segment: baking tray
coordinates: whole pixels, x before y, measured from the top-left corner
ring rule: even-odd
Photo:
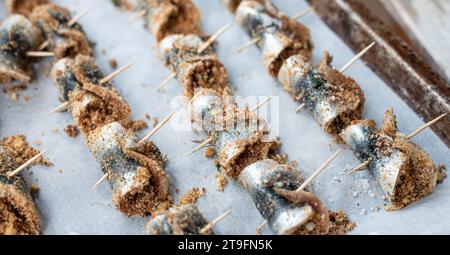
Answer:
[[[50,65],[49,60],[39,62],[36,66],[38,76],[26,91],[20,92],[19,102],[12,101],[8,94],[0,93],[0,133],[2,137],[14,134],[25,134],[31,143],[36,142],[39,149],[48,149],[46,155],[54,164],[53,168],[35,166],[24,174],[28,182],[38,184],[40,189],[36,202],[42,217],[42,234],[143,234],[143,228],[148,218],[126,217],[115,209],[111,201],[111,189],[105,182],[94,191],[90,188],[102,175],[99,164],[94,161],[82,137],[70,138],[62,130],[74,121],[69,113],[50,114],[51,109],[58,105],[58,92],[48,76]],[[144,119],[145,114],[161,119],[182,103],[181,90],[176,80],[172,80],[164,93],[155,92],[155,88],[169,73],[158,57],[155,39],[144,29],[141,21],[130,25],[129,20],[133,13],[121,12],[108,0],[87,1],[77,0],[55,0],[54,3],[67,7],[74,13],[89,8],[90,12],[80,21],[90,39],[96,43],[96,61],[105,73],[111,72],[108,62],[114,58],[121,66],[136,60],[135,65],[115,79],[114,83],[133,109],[133,117]],[[217,53],[229,71],[231,84],[236,88],[236,96],[279,96],[271,103],[279,103],[279,133],[282,143],[282,151],[289,153],[289,160],[296,160],[305,176],[309,175],[339,147],[333,141],[306,112],[295,114],[296,105],[261,65],[259,52],[254,46],[241,54],[234,53],[237,48],[248,41],[248,37],[219,0],[194,0],[202,13],[202,24],[205,32],[212,34],[227,22],[232,22],[232,26],[221,36],[217,45]],[[437,187],[434,193],[418,202],[398,212],[389,212],[374,209],[378,205],[382,206],[381,192],[369,173],[361,172],[349,177],[344,173],[360,163],[349,150],[345,150],[317,180],[312,187],[330,210],[344,209],[358,226],[349,234],[450,234],[450,222],[445,220],[450,214],[450,183],[446,181]],[[206,193],[197,203],[205,218],[212,219],[231,208],[232,214],[213,229],[218,234],[254,234],[256,228],[263,220],[247,193],[234,181],[230,181],[223,192],[216,192],[215,179],[216,167],[213,161],[205,158],[201,152],[186,158],[185,154],[196,145],[190,141],[193,136],[191,132],[177,130],[184,117],[181,112],[152,139],[168,157],[167,171],[170,175],[171,191],[176,201],[191,187],[206,187]],[[424,123],[383,81],[362,62],[358,60],[348,72],[362,87],[367,99],[364,117],[374,119],[380,124],[385,108],[394,106],[401,132],[409,133]],[[318,16],[313,14],[303,17],[302,22],[310,28],[315,46],[313,62],[318,63],[324,49],[335,55],[335,66],[340,67],[353,57],[354,53]],[[413,140],[431,154],[435,163],[450,165],[449,148],[430,130],[426,130]],[[279,0],[274,3],[283,11],[290,15],[307,8],[307,3],[299,0]],[[0,4],[0,18],[4,19],[6,14],[3,0]],[[271,234],[267,227],[262,234]],[[30,100],[26,103],[23,96],[29,96]]]

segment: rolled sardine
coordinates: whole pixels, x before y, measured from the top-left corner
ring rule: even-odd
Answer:
[[[40,42],[40,37],[37,29],[28,19],[21,15],[12,15],[2,22],[0,26],[0,83],[7,83],[16,80],[22,82],[28,82],[31,80],[32,70],[32,60],[27,56],[27,52],[36,49]]]
[[[200,34],[201,28],[200,19],[201,15],[200,12],[191,0],[140,0],[140,3],[137,9],[146,11],[146,18],[145,20],[147,25],[156,38],[158,42],[171,35],[178,34],[186,35],[187,34]]]
[[[70,11],[65,8],[52,4],[47,4],[43,5],[40,5],[33,9],[30,15],[30,20],[39,28],[40,32],[47,44],[46,50],[53,52],[56,59],[67,57],[73,58],[78,54],[92,56],[93,52],[91,45],[84,32],[81,26],[76,23],[69,27],[68,23],[72,18],[70,14]]]
[[[40,219],[34,203],[30,194],[29,189],[23,177],[19,174],[9,177],[6,175],[17,168],[18,166],[10,150],[0,145],[0,235],[23,235],[27,234],[36,235],[40,234]]]
[[[64,58],[56,62],[51,72],[52,78],[60,90],[62,99],[68,98],[71,106],[71,111],[77,125],[82,133],[87,137],[89,132],[109,123],[118,121],[127,128],[131,123],[130,116],[131,110],[129,106],[125,101],[109,83],[100,84],[100,82],[105,76],[96,65],[92,57],[82,55],[78,55],[75,59]]]
[[[256,162],[243,169],[239,177],[239,180],[244,188],[251,196],[257,208],[263,217],[268,220],[268,224],[273,233],[278,235],[283,234],[326,234],[329,230],[329,222],[328,213],[319,199],[310,193],[305,192],[301,192],[295,195],[288,195],[290,191],[294,191],[300,186],[303,181],[298,170],[288,165],[283,165],[271,159],[265,159]],[[277,190],[283,190],[287,194],[281,193]]]
[[[313,47],[311,42],[309,29],[294,20],[292,20],[285,16],[276,14],[272,11],[267,10],[264,4],[257,1],[242,1],[237,8],[235,15],[238,22],[247,32],[253,39],[259,39],[257,44],[262,52],[264,65],[272,76],[277,77],[280,68],[285,60],[294,55],[300,54],[309,60],[311,56],[311,52]]]
[[[286,60],[279,72],[278,79],[283,85],[284,89],[291,93],[293,97],[304,101],[306,109],[312,114],[315,119],[326,132],[333,135],[337,138],[339,133],[354,120],[360,119],[363,111],[365,99],[364,94],[358,84],[351,78],[335,70],[331,65],[332,58],[326,51],[324,57],[319,65],[315,69],[302,55],[295,55]]]
[[[173,207],[166,211],[156,216],[147,223],[145,230],[145,234],[156,235],[197,235],[204,234],[209,235],[213,234],[212,230],[209,230],[205,233],[199,233],[208,223],[208,222],[203,216],[195,205],[188,204],[190,205],[184,205]]]
[[[391,210],[398,210],[432,193],[436,185],[438,176],[438,169],[432,161],[431,157],[417,145],[409,140],[405,135],[398,131],[396,123],[396,118],[391,107],[385,114],[383,126],[381,130],[376,129],[374,121],[365,120],[355,121],[340,134],[342,138],[360,160],[369,162],[368,168],[377,180],[388,202],[386,209]]]
[[[190,98],[195,94],[195,90],[199,88],[208,88],[216,90],[217,92],[221,94],[227,89],[228,83],[228,74],[226,69],[213,52],[211,46],[199,54],[198,49],[204,42],[198,35],[192,34],[187,35],[172,35],[161,41],[160,46],[166,63],[173,72],[177,74],[177,78],[181,84],[185,96]]]
[[[164,171],[164,160],[158,148],[152,142],[146,142],[142,145],[138,145],[138,137],[133,133],[127,130],[117,122],[114,122],[97,129],[91,133],[88,140],[88,144],[92,153],[98,162],[100,162],[103,171],[108,174],[108,179],[111,184],[113,191],[113,201],[119,210],[128,215],[138,215],[142,216],[154,213],[160,205],[167,201],[168,193],[168,178]]]

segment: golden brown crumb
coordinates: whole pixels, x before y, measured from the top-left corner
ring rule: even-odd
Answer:
[[[25,102],[29,102],[30,98],[29,96],[24,96],[24,100]]]
[[[33,183],[30,188],[30,193],[35,194],[39,191],[39,187],[40,188],[37,184]]]
[[[442,164],[437,167],[438,174],[438,178],[437,182],[440,183],[442,183],[447,176],[446,169],[445,165]]]
[[[141,120],[135,120],[137,121],[133,121],[131,125],[131,129],[133,132],[137,132],[144,129],[148,127],[147,123],[145,121]]]
[[[228,179],[223,175],[219,173],[217,173],[215,178],[216,186],[217,191],[222,192],[223,192],[225,187],[228,183]]]
[[[206,158],[212,158],[214,156],[215,152],[214,148],[213,147],[209,147],[205,150],[204,155]]]
[[[206,191],[205,188],[199,189],[201,188],[194,187],[194,188],[189,189],[187,193],[183,195],[180,201],[181,204],[195,204],[200,197],[204,195]]]
[[[109,59],[109,64],[112,69],[116,69],[118,65],[116,60],[115,59],[111,59],[110,61]]]
[[[69,126],[68,124],[64,130],[65,133],[70,137],[74,138],[78,136],[79,132],[78,128],[74,125],[69,124]]]
[[[16,93],[18,92],[12,92],[10,95],[10,96],[12,100],[17,102],[19,98],[18,94]]]
[[[21,165],[34,156],[40,153],[39,151],[29,146],[24,135],[16,135],[7,137],[0,141],[0,145],[4,146],[11,149],[17,164]],[[33,162],[33,164],[38,164],[50,166],[54,164],[45,159],[41,156],[40,158]]]
[[[344,211],[340,210],[338,211],[330,211],[329,214],[331,225],[329,232],[329,235],[343,235],[354,229],[357,225],[349,219],[347,214]]]
[[[153,128],[154,127],[158,124],[159,121],[158,118],[151,118]]]

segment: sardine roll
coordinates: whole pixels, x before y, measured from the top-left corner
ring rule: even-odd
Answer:
[[[213,52],[212,47],[207,48],[202,52],[198,54],[198,50],[205,41],[197,35],[192,34],[188,35],[173,35],[166,38],[160,44],[166,63],[176,75],[183,89],[184,95],[190,98],[194,95],[196,88],[210,88],[215,90],[221,94],[227,89],[228,83],[228,72],[224,66]]]
[[[99,127],[116,121],[127,127],[131,124],[130,116],[131,110],[129,106],[111,85],[110,83],[100,84],[100,81],[105,77],[96,65],[94,59],[88,56],[79,55],[74,59],[67,58],[59,60],[54,66],[51,72],[51,75],[55,83],[59,88],[63,99],[68,98],[70,103],[70,108],[76,123],[83,135],[87,137],[89,133]]]
[[[267,157],[271,144],[268,137],[268,131],[266,123],[255,114],[246,109],[242,110],[232,106],[225,109],[225,117],[222,124],[221,131],[217,131],[214,135],[215,139],[214,145],[218,158],[217,162],[224,173],[233,178],[237,178],[242,170],[242,169],[251,164]]]
[[[396,124],[396,118],[391,107],[385,114],[383,126],[381,130],[377,130],[373,121],[355,121],[341,133],[341,137],[345,142],[353,151],[360,160],[370,162],[368,168],[377,180],[389,203],[386,207],[389,210],[398,210],[430,194],[434,189],[436,185],[438,176],[438,169],[432,161],[429,155],[417,145],[409,140],[406,136],[398,131]]]
[[[194,126],[194,130],[198,131],[202,131],[206,134],[210,134],[218,129],[218,125],[216,123],[216,118],[219,116],[223,116],[223,112],[225,107],[225,104],[223,96],[214,90],[210,89],[200,89],[194,96],[188,106],[188,113],[190,114],[191,120]]]
[[[74,57],[79,54],[92,56],[93,52],[91,45],[80,25],[76,23],[69,27],[68,22],[72,19],[69,10],[53,4],[47,4],[45,5],[40,5],[34,9],[30,16],[30,20],[39,28],[42,35],[45,39],[44,40],[48,44],[46,48],[47,50],[55,53],[55,58],[58,59],[66,57]]]
[[[40,232],[40,219],[34,203],[32,199],[27,185],[23,177],[19,173],[10,178],[6,177],[8,173],[16,169],[18,166],[11,152],[6,148],[0,145],[0,235],[27,235],[25,234],[38,235]]]
[[[196,206],[190,204],[188,205],[184,205],[173,207],[166,211],[156,216],[148,222],[145,228],[145,233],[152,235],[200,235],[202,234],[211,235],[213,234],[212,230],[209,230],[204,233],[200,233],[202,229],[209,223],[203,216]]]
[[[268,220],[268,224],[273,233],[278,235],[283,234],[327,234],[330,228],[328,213],[321,201],[315,196],[307,192],[294,192],[303,181],[298,170],[288,165],[283,165],[271,159],[265,159],[256,162],[243,169],[239,177],[239,180],[245,189],[252,197],[257,208],[263,217]]]
[[[163,204],[168,200],[168,178],[164,171],[164,160],[158,148],[152,142],[143,142],[138,145],[138,137],[133,133],[127,130],[117,122],[113,122],[98,129],[91,133],[88,140],[88,144],[92,153],[101,166],[104,172],[108,174],[108,179],[112,186],[113,190],[113,201],[119,210],[128,215],[138,215],[142,216],[152,214]]]
[[[340,132],[354,120],[360,119],[362,115],[365,100],[364,93],[356,82],[351,78],[335,70],[331,65],[332,58],[326,51],[324,57],[319,65],[315,69],[310,65],[304,57],[299,55],[293,56],[286,60],[280,71],[278,78],[283,85],[284,89],[290,92],[294,97],[304,101],[306,108],[326,132],[337,137]]]
[[[311,42],[309,29],[297,22],[283,15],[276,15],[272,12],[268,11],[265,6],[257,1],[242,1],[236,11],[236,18],[239,24],[244,27],[250,36],[254,39],[259,39],[258,46],[262,52],[264,65],[272,76],[277,77],[280,68],[285,60],[294,55],[299,54],[303,56],[307,59],[311,59],[311,52],[313,47]]]
[[[50,1],[47,0],[6,0],[5,3],[9,13],[20,14],[22,15],[29,16],[35,7],[45,4],[46,4]]]
[[[40,42],[40,37],[37,28],[27,19],[21,15],[12,15],[2,22],[0,26],[0,83],[5,83],[13,81],[28,82],[31,80],[32,70],[32,60],[25,54],[28,52],[36,49]]]
[[[166,37],[175,34],[200,34],[201,28],[200,20],[201,16],[200,12],[191,0],[141,0],[138,9],[147,11],[146,20],[146,24],[159,42]]]

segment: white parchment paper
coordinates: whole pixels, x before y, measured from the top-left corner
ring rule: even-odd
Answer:
[[[50,110],[59,104],[57,90],[48,76],[50,61],[41,61],[36,65],[38,76],[26,91],[20,92],[19,102],[11,100],[8,94],[0,93],[0,135],[25,134],[30,142],[40,142],[39,149],[48,149],[46,155],[55,165],[49,168],[35,166],[24,174],[29,184],[36,183],[41,187],[36,202],[42,217],[42,234],[142,234],[144,225],[149,218],[126,217],[116,210],[111,201],[111,190],[108,184],[104,183],[94,191],[90,188],[102,175],[99,164],[94,161],[82,137],[70,138],[62,131],[66,126],[73,123],[70,113],[50,114]],[[172,111],[170,103],[174,97],[182,94],[177,80],[172,80],[164,93],[155,92],[155,88],[169,73],[158,57],[155,39],[143,27],[142,20],[130,25],[129,20],[133,13],[121,12],[108,0],[57,0],[53,2],[69,8],[74,14],[87,8],[91,11],[80,21],[90,39],[96,43],[96,61],[105,73],[111,72],[108,61],[115,58],[120,66],[136,60],[132,68],[115,78],[114,83],[132,107],[134,118],[144,118],[145,114],[162,119]],[[212,34],[229,21],[233,25],[221,36],[217,45],[217,53],[229,71],[232,85],[236,88],[236,95],[247,96],[264,96],[277,95],[280,108],[280,134],[283,151],[288,153],[291,160],[296,160],[305,177],[310,174],[339,147],[325,134],[308,113],[294,114],[296,104],[265,71],[260,62],[260,54],[255,46],[240,54],[235,53],[236,48],[250,40],[234,19],[220,0],[195,0],[202,13],[202,24],[205,33]],[[380,190],[369,173],[363,172],[348,177],[345,172],[360,163],[349,150],[345,150],[317,180],[312,187],[329,209],[344,209],[359,226],[350,234],[450,234],[450,221],[446,220],[450,214],[450,184],[448,180],[438,186],[433,194],[398,212],[384,212]],[[213,161],[204,157],[202,152],[185,158],[185,154],[197,145],[189,140],[193,137],[191,132],[175,132],[174,127],[180,115],[152,138],[162,152],[168,155],[167,171],[170,175],[171,191],[176,200],[191,187],[205,187],[207,191],[205,196],[199,199],[198,206],[207,219],[211,219],[232,208],[232,214],[213,229],[219,234],[254,234],[256,228],[263,220],[247,193],[243,191],[237,183],[230,181],[224,192],[217,192],[214,179],[216,168]],[[367,98],[365,117],[375,119],[379,124],[387,107],[393,106],[398,117],[399,129],[408,134],[424,123],[395,93],[362,62],[358,61],[348,72],[362,87]],[[330,51],[335,57],[334,66],[341,67],[355,54],[314,13],[303,18],[302,22],[311,28],[315,45],[314,63],[318,62],[324,49]],[[449,150],[430,129],[413,139],[430,153],[436,164],[450,165]],[[279,0],[275,3],[283,11],[290,15],[305,9],[307,4],[300,0]],[[0,20],[4,19],[7,15],[3,0],[0,4]],[[23,96],[29,96],[30,100],[26,103]],[[270,234],[270,230],[265,229],[263,234]]]

